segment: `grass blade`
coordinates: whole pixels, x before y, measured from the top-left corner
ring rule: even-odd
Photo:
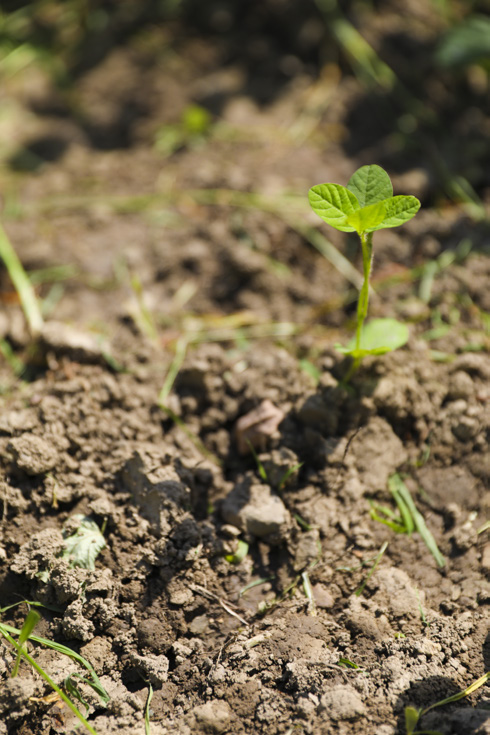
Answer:
[[[43,320],[36,296],[28,277],[2,225],[0,223],[0,257],[4,262],[13,284],[19,296],[24,314],[30,329],[32,335],[35,336],[41,332],[43,325]]]
[[[0,627],[0,633],[17,651],[19,655],[24,657],[25,659],[57,694],[65,703],[73,713],[86,728],[91,735],[98,735],[96,730],[90,724],[63,691],[56,684],[47,673],[25,650],[5,629],[3,623]]]
[[[150,705],[153,695],[153,689],[151,683],[147,684],[149,685],[147,700],[146,701],[144,713],[145,731],[145,735],[151,735],[150,722]]]
[[[389,478],[388,483],[389,488],[395,500],[405,527],[405,532],[410,536],[415,529],[415,523],[414,518],[409,506],[404,498],[402,494],[402,489],[408,490],[399,475],[395,474]]]
[[[110,698],[101,683],[92,665],[85,658],[75,651],[63,645],[36,635],[32,635],[28,638],[33,642],[38,643],[59,653],[67,656],[78,663],[88,671],[94,683],[93,687],[97,692],[105,704],[109,703]],[[1,622],[0,627],[0,632],[4,637],[12,635],[20,635],[20,630]]]
[[[415,530],[419,533],[431,554],[432,554],[439,567],[445,567],[445,559],[439,550],[436,542],[432,534],[426,525],[425,520],[417,508],[406,485],[400,480],[401,484],[399,491],[401,496],[405,502],[409,509],[413,518],[415,526]]]
[[[34,610],[30,610],[25,620],[19,635],[18,644],[19,648],[13,670],[11,674],[12,678],[16,677],[18,673],[22,653],[25,649],[24,646],[41,617],[39,613]]]

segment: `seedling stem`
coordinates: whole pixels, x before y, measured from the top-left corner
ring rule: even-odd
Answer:
[[[360,289],[357,310],[357,321],[355,337],[346,347],[336,345],[337,350],[351,358],[351,364],[344,381],[347,382],[359,366],[363,358],[368,355],[381,355],[404,345],[409,337],[408,327],[394,319],[376,319],[363,326],[368,313],[369,297],[369,281],[371,273],[373,253],[373,232],[382,229],[396,227],[411,219],[419,209],[420,203],[415,197],[408,195],[393,196],[393,187],[388,174],[378,165],[366,165],[357,170],[350,179],[346,187],[338,184],[328,183],[315,186],[310,189],[309,200],[312,208],[326,223],[343,232],[356,232],[360,239],[363,265],[363,281]]]

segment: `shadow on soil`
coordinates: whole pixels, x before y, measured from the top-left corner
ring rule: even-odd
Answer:
[[[482,735],[488,731],[486,725],[490,720],[490,709],[487,702],[481,702],[479,706],[470,707],[468,699],[463,699],[458,702],[435,708],[422,717],[416,727],[416,731],[439,733],[447,735]],[[424,709],[461,691],[461,687],[448,677],[434,676],[414,683],[400,696],[394,709],[399,712],[396,735],[406,735],[405,708],[409,706],[419,709]],[[488,647],[488,637],[483,650]]]

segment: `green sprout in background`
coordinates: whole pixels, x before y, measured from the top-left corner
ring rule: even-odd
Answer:
[[[357,232],[361,242],[364,280],[359,295],[357,310],[357,324],[355,338],[345,347],[336,344],[336,349],[343,354],[351,356],[353,361],[346,380],[355,372],[366,355],[380,355],[398,348],[407,342],[409,334],[407,326],[394,319],[376,319],[363,326],[368,312],[369,292],[369,280],[371,272],[373,252],[373,233],[378,230],[399,226],[411,219],[421,207],[417,197],[406,195],[393,196],[393,187],[388,174],[378,165],[366,165],[358,169],[350,179],[346,187],[339,184],[327,183],[314,186],[309,190],[309,201],[314,212],[335,229],[345,232]]]

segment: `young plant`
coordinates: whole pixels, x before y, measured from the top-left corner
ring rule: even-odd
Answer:
[[[404,534],[411,536],[413,532],[418,532],[440,569],[445,566],[445,559],[440,551],[432,534],[428,528],[422,515],[417,509],[409,490],[400,475],[394,474],[388,480],[388,486],[398,509],[398,514],[392,511],[389,507],[370,501],[371,510],[370,512],[371,518],[391,528],[395,533]]]
[[[382,229],[396,227],[403,224],[412,218],[420,208],[420,202],[416,197],[407,195],[393,196],[393,187],[388,174],[378,165],[366,165],[358,169],[350,179],[346,187],[339,184],[327,183],[312,187],[309,192],[309,201],[314,212],[335,229],[345,232],[356,232],[360,238],[362,253],[364,280],[360,291],[357,308],[357,322],[355,338],[345,347],[336,344],[336,349],[346,355],[351,356],[353,361],[348,377],[352,375],[365,355],[380,355],[398,348],[407,342],[409,334],[407,326],[394,319],[374,319],[364,327],[364,322],[368,313],[369,291],[369,280],[371,272],[373,251],[373,233]]]
[[[40,619],[40,615],[36,611],[31,609],[25,620],[21,630],[0,622],[0,635],[10,644],[17,654],[13,669],[11,674],[12,678],[18,676],[20,660],[24,658],[54,691],[92,735],[97,735],[97,731],[89,723],[66,693],[67,692],[80,702],[88,707],[80,690],[72,679],[77,678],[90,687],[99,696],[102,706],[106,706],[111,699],[102,685],[92,665],[77,652],[65,646],[33,634],[33,630]],[[68,657],[85,668],[89,676],[83,676],[77,673],[69,674],[60,688],[49,675],[28,652],[26,646],[28,640],[42,645]],[[0,613],[4,612],[20,602],[0,609]],[[31,605],[41,605],[37,603],[27,603]],[[12,635],[18,636],[17,641]]]

